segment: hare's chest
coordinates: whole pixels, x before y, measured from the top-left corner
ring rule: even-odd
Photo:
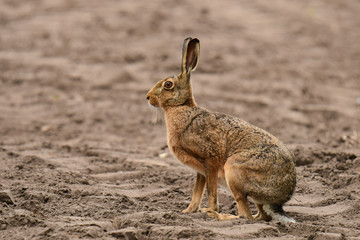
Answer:
[[[178,141],[169,139],[168,144],[169,148],[175,157],[176,158],[183,164],[189,167],[202,174],[206,173],[205,172],[203,163],[192,154],[178,144]]]

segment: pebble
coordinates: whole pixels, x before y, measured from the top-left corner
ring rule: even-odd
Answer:
[[[163,159],[167,157],[169,154],[165,152],[160,154],[159,153],[159,157]]]
[[[12,196],[11,196],[10,192],[6,191],[0,191],[0,202],[4,202],[8,204],[14,205],[15,203]]]

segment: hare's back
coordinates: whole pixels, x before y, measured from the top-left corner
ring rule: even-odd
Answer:
[[[221,158],[225,159],[238,152],[245,151],[250,149],[257,150],[262,149],[263,146],[272,147],[280,154],[286,155],[288,158],[291,155],[286,147],[275,137],[266,131],[251,124],[239,118],[221,113],[211,112],[203,108],[197,107],[183,115],[185,118],[183,127],[180,136],[180,140],[182,147],[190,152],[192,152],[200,158]]]
[[[242,149],[246,149],[253,148],[260,144],[269,143],[273,143],[275,138],[263,130],[259,129],[243,120],[229,115],[209,111],[203,108],[197,107],[192,109],[184,114],[184,122],[182,130],[180,134],[181,145],[189,152],[192,152],[200,158],[226,158],[233,153]]]

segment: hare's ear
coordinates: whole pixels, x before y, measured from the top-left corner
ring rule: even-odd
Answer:
[[[181,73],[187,75],[192,71],[196,69],[198,62],[200,48],[200,44],[198,39],[194,38],[195,39],[190,38],[186,38],[184,41],[183,45],[182,54],[182,58]]]

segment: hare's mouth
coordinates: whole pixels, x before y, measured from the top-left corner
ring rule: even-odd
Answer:
[[[154,111],[153,117],[151,121],[151,123],[155,125],[156,124],[160,124],[164,123],[163,113],[162,109],[156,104],[152,103],[151,102],[149,98],[148,104]]]
[[[159,105],[157,101],[152,97],[149,97],[148,100],[148,104],[151,106],[155,107],[159,107]]]
[[[152,107],[157,108],[158,106],[151,103],[149,102],[151,101],[148,101],[148,105]]]

